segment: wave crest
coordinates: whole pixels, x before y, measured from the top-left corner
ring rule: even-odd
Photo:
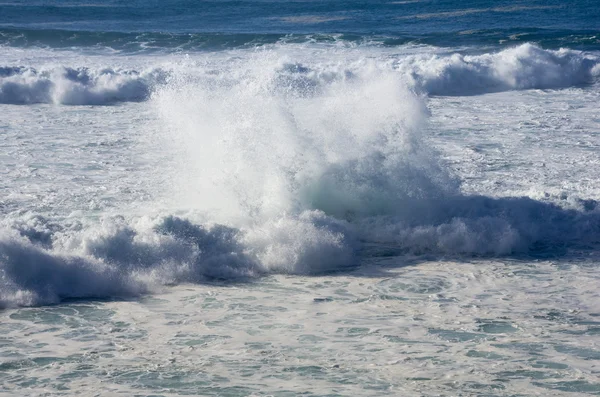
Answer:
[[[0,103],[11,104],[26,104],[45,103],[69,105],[106,105],[121,102],[137,102],[147,100],[154,87],[158,84],[165,81],[166,72],[160,69],[153,69],[141,72],[133,70],[126,70],[107,68],[100,69],[55,67],[39,69],[28,67],[0,67]]]
[[[529,43],[495,53],[476,55],[463,55],[458,53],[448,56],[426,55],[411,57],[405,60],[400,60],[397,67],[412,83],[418,89],[430,95],[444,95],[453,96],[474,95],[511,90],[542,89],[558,89],[592,83],[600,74],[600,61],[597,57],[578,51],[565,49],[557,50],[546,50]]]
[[[184,283],[198,283],[217,280],[240,281],[267,273],[310,274],[342,269],[355,263],[354,251],[343,223],[318,212],[309,212],[297,217],[281,218],[252,229],[241,230],[223,225],[205,225],[193,223],[186,219],[170,216],[135,227],[119,218],[106,219],[102,226],[95,225],[82,231],[56,230],[39,218],[35,221],[37,230],[46,229],[48,238],[37,239],[40,234],[18,225],[5,229],[0,237],[0,308],[52,304],[71,298],[123,298],[152,292],[165,285]]]

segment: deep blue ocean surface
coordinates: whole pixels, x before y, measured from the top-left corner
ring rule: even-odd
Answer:
[[[566,47],[582,49],[597,49],[600,45],[600,8],[595,0],[542,0],[452,1],[448,0],[290,1],[269,0],[203,1],[180,0],[174,1],[22,1],[0,2],[0,44],[19,46],[33,46],[38,45],[55,47],[90,46],[98,45],[123,50],[137,50],[136,43],[145,43],[144,48],[195,49],[211,49],[287,41],[321,41],[344,40],[357,43],[374,41],[386,45],[417,43],[455,47],[465,45],[509,45],[521,42],[535,42],[550,48]]]

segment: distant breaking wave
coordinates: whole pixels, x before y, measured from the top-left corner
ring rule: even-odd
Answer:
[[[165,72],[159,69],[154,69],[142,72],[107,68],[99,69],[56,67],[37,69],[29,67],[0,67],[0,103],[11,104],[24,104],[47,103],[70,105],[107,105],[122,102],[137,102],[147,100],[155,85],[165,80]]]
[[[600,61],[597,56],[574,50],[546,50],[531,44],[523,45],[498,52],[479,55],[464,55],[457,53],[450,55],[437,55],[426,54],[398,56],[390,62],[386,60],[380,61],[378,67],[399,73],[407,83],[416,90],[429,95],[474,95],[511,90],[536,89],[557,89],[592,83],[600,76]],[[123,102],[137,102],[147,100],[156,88],[183,78],[194,80],[213,73],[222,74],[223,71],[201,64],[185,64],[167,68],[153,68],[141,71],[109,68],[76,68],[51,66],[36,68],[25,66],[12,66],[0,67],[0,103],[19,104],[49,103],[68,105],[107,105]],[[295,90],[306,94],[325,86],[333,80],[351,78],[355,72],[352,65],[341,69],[339,65],[323,63],[315,65],[290,64],[279,69],[281,89],[293,84]]]
[[[512,90],[539,89],[557,89],[591,83],[600,75],[600,61],[598,57],[567,49],[555,50],[545,50],[530,43],[496,53],[477,55],[467,55],[455,54],[450,56],[428,55],[411,57],[398,62],[398,70],[404,73],[415,86],[430,95],[473,95]]]

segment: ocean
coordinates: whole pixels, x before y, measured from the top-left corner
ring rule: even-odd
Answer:
[[[0,396],[579,396],[600,395],[600,7],[592,0],[293,0],[131,0],[0,0]]]

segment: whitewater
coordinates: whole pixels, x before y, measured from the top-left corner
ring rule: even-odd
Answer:
[[[0,28],[0,396],[26,395],[405,396],[456,396],[599,395],[600,301],[598,268],[600,241],[600,114],[600,53],[589,33],[557,33],[546,40],[571,42],[565,47],[518,39],[508,45],[494,33],[476,46],[466,31],[463,45],[447,45],[444,39],[372,36],[261,33],[99,32],[50,24],[40,31],[22,26],[15,13],[14,26]],[[283,21],[307,26],[348,23],[326,13]],[[460,16],[523,12],[522,6],[462,9]],[[414,16],[421,23],[457,15],[449,10]],[[551,14],[553,7],[531,6],[532,11]]]

